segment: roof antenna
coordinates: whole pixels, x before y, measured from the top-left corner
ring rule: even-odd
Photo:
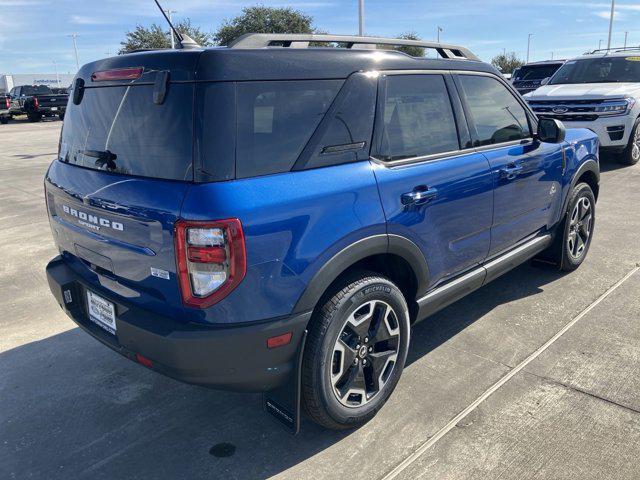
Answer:
[[[158,0],[154,0],[155,4],[157,5],[168,24],[173,33],[178,41],[178,44],[181,49],[195,49],[202,48],[197,42],[187,35],[183,33],[179,33],[175,28],[169,19],[165,11],[160,4]]]

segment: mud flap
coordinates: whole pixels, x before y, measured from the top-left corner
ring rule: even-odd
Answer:
[[[307,335],[307,331],[305,329],[297,354],[294,370],[286,383],[277,389],[267,392],[263,394],[263,407],[266,412],[274,417],[291,433],[295,435],[299,432],[301,420],[301,400],[300,396],[301,384],[301,374],[303,353]]]

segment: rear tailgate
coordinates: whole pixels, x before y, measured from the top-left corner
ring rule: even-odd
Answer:
[[[66,107],[68,99],[68,95],[60,94],[62,95],[38,95],[34,97],[37,98],[40,109],[52,109],[50,108],[60,109]]]
[[[189,184],[106,174],[76,167],[55,161],[49,171],[46,182],[47,201],[54,239],[59,249],[72,268],[90,282],[96,282],[96,288],[106,289],[141,306],[166,314],[170,305],[181,307],[180,295],[175,275],[176,269],[173,242],[173,226],[180,213],[181,203]]]
[[[197,55],[159,54],[128,55],[87,65],[78,73],[84,84],[81,102],[69,101],[61,138],[58,159],[51,165],[45,181],[47,203],[55,242],[69,266],[82,276],[91,289],[117,300],[124,299],[140,307],[165,314],[183,312],[176,271],[173,235],[174,225],[179,216],[183,199],[193,177],[193,85],[191,81]],[[133,67],[144,70],[139,79],[120,81],[94,82],[91,78],[93,72]],[[179,65],[175,70],[169,69],[166,95],[161,103],[154,102],[155,80],[161,65]]]

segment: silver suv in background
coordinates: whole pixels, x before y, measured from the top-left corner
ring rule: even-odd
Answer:
[[[562,121],[570,128],[587,127],[598,135],[602,149],[616,152],[620,161],[627,164],[636,164],[640,158],[640,132],[638,127],[640,111],[640,48],[598,50],[569,60],[549,79],[545,79],[541,87],[524,97],[538,117],[554,118]]]

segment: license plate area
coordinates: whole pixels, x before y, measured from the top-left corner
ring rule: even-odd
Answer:
[[[52,106],[51,111],[57,111],[58,109],[58,107],[53,107]]]
[[[91,291],[87,290],[87,309],[88,317],[92,322],[113,335],[116,335],[116,324],[115,305],[111,302],[96,294]]]

